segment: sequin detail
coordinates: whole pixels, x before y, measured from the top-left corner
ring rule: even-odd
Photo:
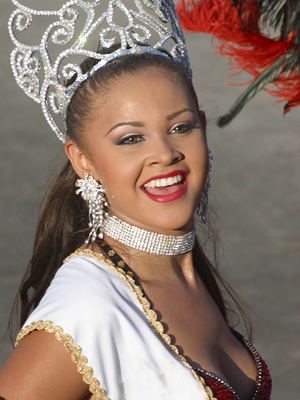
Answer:
[[[268,368],[266,364],[252,344],[245,338],[241,337],[244,343],[251,353],[255,362],[257,371],[256,383],[255,387],[254,392],[250,398],[250,400],[271,400],[272,380]],[[194,369],[198,375],[203,377],[207,384],[212,390],[215,396],[219,400],[239,400],[239,397],[232,387],[232,386],[217,376],[204,370],[200,368],[194,367]]]
[[[15,348],[23,338],[31,332],[35,330],[43,330],[48,333],[53,333],[58,341],[64,344],[67,351],[71,353],[71,358],[73,362],[77,364],[77,369],[79,373],[83,375],[83,380],[89,387],[89,391],[95,396],[95,400],[109,400],[105,395],[104,389],[100,387],[99,381],[93,376],[94,373],[92,368],[88,366],[88,361],[86,357],[81,354],[81,347],[73,343],[73,338],[69,335],[64,333],[62,328],[53,324],[51,321],[38,321],[26,326],[21,330],[17,336],[15,343]]]

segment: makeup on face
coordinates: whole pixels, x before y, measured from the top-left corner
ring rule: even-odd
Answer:
[[[142,189],[151,200],[161,203],[174,201],[181,197],[185,191],[188,183],[188,178],[186,172],[182,170],[175,170],[167,174],[163,174],[155,176],[151,178],[142,185]]]
[[[182,232],[190,230],[194,223],[194,212],[200,199],[207,176],[208,165],[206,137],[201,118],[194,101],[187,90],[163,71],[151,69],[151,73],[124,76],[117,79],[106,92],[106,98],[104,104],[100,99],[97,111],[87,133],[87,140],[94,176],[97,180],[101,180],[110,204],[110,212],[126,222],[144,229],[160,233],[172,233],[178,230]]]

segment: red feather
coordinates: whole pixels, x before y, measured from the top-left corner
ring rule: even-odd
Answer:
[[[241,5],[239,0],[236,8],[233,6],[231,0],[201,0],[197,3],[193,0],[180,0],[177,6],[177,11],[181,25],[186,30],[212,34],[220,43],[214,46],[221,55],[229,60],[233,72],[238,73],[244,70],[256,78],[266,69],[272,65],[277,58],[291,51],[299,51],[294,42],[295,32],[291,32],[285,41],[279,38],[270,38],[264,35],[260,26],[260,10],[256,0],[243,1]],[[284,101],[288,103],[284,110],[284,114],[292,108],[300,105],[300,67],[296,63],[293,67],[287,71],[281,73],[273,82],[271,87],[264,89],[274,97],[278,97],[280,102]]]

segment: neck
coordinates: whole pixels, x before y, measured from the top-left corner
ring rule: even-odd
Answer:
[[[178,255],[165,255],[165,256],[142,252],[133,248],[128,247],[117,241],[111,238],[106,236],[105,241],[115,250],[134,272],[141,283],[157,283],[167,281],[167,282],[179,280],[189,286],[194,286],[197,279],[195,276],[196,274],[193,265],[193,255],[192,251]]]

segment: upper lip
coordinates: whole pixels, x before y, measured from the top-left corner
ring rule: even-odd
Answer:
[[[150,178],[143,183],[142,186],[144,186],[149,182],[153,180],[162,179],[164,179],[178,175],[182,175],[186,176],[188,174],[185,171],[181,170],[175,170],[166,174],[162,174],[156,175]]]

